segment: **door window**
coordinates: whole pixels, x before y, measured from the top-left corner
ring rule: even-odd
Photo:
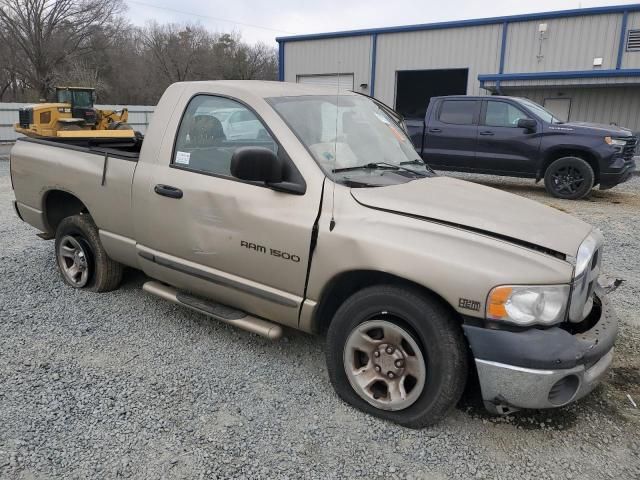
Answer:
[[[277,153],[277,144],[261,122],[252,111],[239,102],[226,98],[207,95],[198,95],[191,100],[183,116],[178,132],[171,165],[181,168],[190,169],[215,175],[230,176],[230,166],[231,158],[236,149],[245,146],[259,146],[268,148]]]
[[[439,118],[440,122],[451,124],[464,125],[473,125],[477,102],[470,100],[444,100],[440,109]]]
[[[487,101],[487,105],[485,117],[485,125],[496,127],[517,127],[518,120],[521,119],[529,118],[523,111],[508,103],[499,101]]]

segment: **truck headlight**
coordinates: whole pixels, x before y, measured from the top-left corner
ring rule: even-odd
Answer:
[[[611,137],[607,135],[604,139],[605,143],[615,147],[622,147],[626,146],[627,142],[625,139]]]
[[[602,243],[602,235],[598,230],[593,230],[584,240],[579,247],[576,258],[574,273],[574,279],[580,278],[587,268],[592,259],[594,253],[598,247],[598,243]]]
[[[543,325],[555,324],[564,320],[569,298],[570,285],[526,286],[516,285],[512,286],[500,286],[493,288],[489,294],[486,306],[486,319],[510,322],[520,326]]]

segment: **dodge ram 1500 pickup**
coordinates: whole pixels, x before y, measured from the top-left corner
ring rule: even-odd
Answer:
[[[359,409],[409,427],[421,427],[440,420],[458,401],[470,375],[477,375],[486,407],[496,413],[563,406],[589,393],[602,378],[611,363],[618,322],[598,280],[603,256],[603,236],[589,225],[562,212],[498,190],[434,174],[420,158],[395,117],[368,97],[331,89],[276,82],[224,81],[178,83],[169,87],[160,100],[144,140],[130,144],[64,144],[24,137],[12,148],[10,168],[17,214],[46,238],[55,239],[55,256],[63,280],[72,287],[101,292],[117,289],[125,266],[143,270],[150,279],[143,285],[145,292],[274,340],[282,334],[282,326],[325,334],[328,375],[339,396]],[[253,128],[227,135],[220,119],[240,110]]]

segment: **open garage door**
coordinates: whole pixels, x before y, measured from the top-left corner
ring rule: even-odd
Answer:
[[[408,119],[424,118],[430,97],[450,95],[467,95],[468,69],[438,69],[431,70],[398,71],[396,79],[396,110]]]
[[[353,90],[354,86],[354,74],[331,74],[329,75],[297,75],[297,83],[309,84],[311,85],[326,86],[338,88],[341,90]]]

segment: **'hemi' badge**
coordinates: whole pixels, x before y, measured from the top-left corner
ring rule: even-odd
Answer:
[[[462,308],[471,310],[475,311],[479,311],[482,304],[478,301],[468,299],[464,298],[459,298],[459,307]]]

